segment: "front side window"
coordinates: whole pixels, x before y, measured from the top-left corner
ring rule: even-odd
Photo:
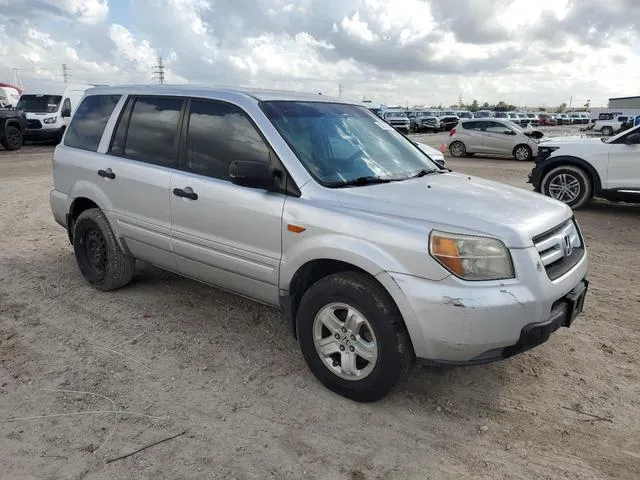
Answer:
[[[433,163],[414,145],[391,126],[372,115],[364,108],[353,105],[312,102],[274,101],[261,103],[261,108],[292,149],[302,164],[318,182],[325,186],[336,187],[361,179],[402,180],[410,177],[423,170],[432,171],[438,170],[438,166]]]
[[[63,97],[59,95],[45,95],[25,94],[21,96],[16,108],[31,113],[53,113],[57,112]]]
[[[268,147],[256,129],[241,109],[236,106],[230,104],[200,100],[192,100],[188,123],[185,168],[192,172],[220,179],[229,180],[229,164],[233,161],[253,161],[270,162],[270,157]]]
[[[484,127],[484,131],[488,133],[499,134],[505,134],[505,131],[509,131],[510,127],[503,124],[499,122],[483,122],[485,123]]]
[[[175,166],[174,152],[174,143],[177,139],[178,123],[183,102],[182,98],[170,97],[140,97],[135,100],[128,125],[123,151],[123,156],[162,166]],[[120,121],[121,125],[127,123]]]
[[[97,150],[106,125],[114,109],[120,98],[120,95],[94,95],[86,97],[78,107],[76,113],[69,126],[65,137],[64,144],[68,146],[96,152]]]

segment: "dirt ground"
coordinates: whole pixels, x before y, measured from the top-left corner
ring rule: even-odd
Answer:
[[[487,366],[441,369],[417,367],[407,382],[378,404],[355,404],[328,391],[311,376],[278,311],[145,265],[129,287],[108,294],[95,291],[81,279],[64,230],[54,223],[49,207],[52,147],[26,147],[16,153],[0,151],[0,479],[128,479],[132,478],[241,479],[247,478],[380,480],[385,479],[635,479],[640,478],[640,254],[640,206],[595,202],[576,213],[587,240],[591,262],[590,287],[584,313],[571,328],[557,331],[545,345],[505,361]],[[525,182],[531,163],[475,158],[448,161],[452,169],[528,188]],[[182,432],[187,433],[120,460],[108,461]],[[437,146],[447,135],[427,135],[419,137]]]

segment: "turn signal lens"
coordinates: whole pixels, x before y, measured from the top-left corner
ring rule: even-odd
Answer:
[[[455,240],[437,235],[432,235],[431,240],[431,254],[442,264],[448,269],[454,273],[460,276],[464,275],[464,269],[461,262],[459,250]]]

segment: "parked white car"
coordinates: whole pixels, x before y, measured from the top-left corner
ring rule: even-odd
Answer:
[[[457,126],[451,130],[448,148],[453,156],[458,157],[480,153],[512,156],[518,160],[526,161],[532,159],[537,154],[538,142],[535,137],[534,130],[530,129],[524,130],[512,122],[507,120],[494,118],[486,119],[461,120]]]
[[[145,85],[90,89],[53,154],[53,189],[49,196],[54,219],[67,231],[80,272],[89,284],[102,291],[124,287],[132,279],[137,259],[282,309],[288,330],[297,338],[305,361],[318,380],[335,392],[357,401],[374,401],[386,395],[410,369],[417,357],[433,364],[479,364],[506,358],[544,343],[559,327],[568,327],[582,310],[587,286],[588,260],[584,240],[568,205],[525,190],[441,169],[406,137],[364,107],[324,96],[271,91]],[[205,318],[220,330],[234,318]],[[259,324],[252,335],[263,335]]]
[[[418,147],[422,151],[433,161],[441,167],[446,168],[446,162],[443,153],[437,149],[430,146],[426,144],[418,142],[414,142]]]
[[[535,166],[530,175],[529,182],[534,185],[535,190],[558,200],[565,202],[573,208],[578,208],[595,196],[615,201],[640,202],[640,125],[610,138],[592,138],[560,137],[542,141],[539,145]]]

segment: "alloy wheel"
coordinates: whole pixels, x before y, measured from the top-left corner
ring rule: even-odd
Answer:
[[[376,364],[378,356],[378,343],[372,327],[368,320],[356,309],[346,304],[340,303],[332,303],[322,308],[316,315],[313,325],[313,337],[316,350],[326,367],[336,375],[346,380],[360,380],[367,377],[373,370]]]
[[[565,203],[569,203],[577,199],[581,193],[581,186],[579,180],[569,173],[562,173],[553,177],[550,181],[548,187],[549,195],[555,199]]]

